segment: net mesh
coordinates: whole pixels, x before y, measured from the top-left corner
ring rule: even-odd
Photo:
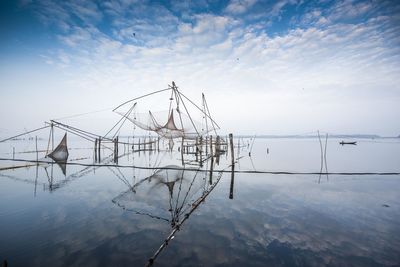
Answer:
[[[163,111],[153,112],[149,111],[145,113],[139,113],[135,110],[128,115],[125,113],[117,111],[119,115],[124,116],[138,127],[142,129],[147,131],[151,131],[156,133],[162,137],[171,139],[176,138],[182,138],[182,137],[190,139],[195,138],[200,135],[205,135],[208,131],[204,127],[202,123],[192,119],[186,114],[175,108],[168,111]]]

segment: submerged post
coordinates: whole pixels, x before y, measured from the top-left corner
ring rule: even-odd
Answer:
[[[231,152],[231,160],[233,166],[235,164],[234,155],[234,150],[233,139],[233,135],[231,132],[229,135],[230,142]]]

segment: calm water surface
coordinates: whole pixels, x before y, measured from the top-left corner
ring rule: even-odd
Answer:
[[[230,155],[223,155],[210,176],[211,161],[207,161],[200,170],[194,165],[185,170],[172,169],[180,164],[180,153],[143,153],[120,157],[118,164],[123,167],[115,167],[109,152],[104,149],[102,161],[108,166],[67,165],[64,169],[56,164],[42,164],[38,166],[0,171],[0,260],[7,260],[9,266],[144,266],[171,232],[173,226],[182,221],[187,213],[193,208],[203,193],[215,186],[203,203],[192,213],[155,261],[154,266],[400,266],[400,177],[396,175],[290,175],[235,173],[233,182],[229,167]],[[244,148],[239,152],[235,170],[320,172],[320,146],[317,139],[257,139],[249,158],[247,144],[250,140],[239,141]],[[337,139],[330,139],[327,146],[327,168],[329,172],[400,172],[400,142],[394,139],[358,140],[358,146],[340,146]],[[71,140],[69,162],[93,164],[92,145]],[[33,150],[32,142],[15,141],[1,147],[1,158],[12,158],[12,146],[16,149],[15,158],[36,158],[35,154],[18,152]],[[0,167],[27,163],[1,160]],[[128,166],[156,167],[161,169],[132,168]],[[129,149],[120,146],[121,155]],[[40,140],[40,147],[45,146],[46,141]],[[220,173],[223,169],[229,172]]]

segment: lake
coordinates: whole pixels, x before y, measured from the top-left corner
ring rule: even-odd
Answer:
[[[0,171],[0,261],[6,260],[9,266],[144,266],[154,257],[154,266],[400,266],[400,176],[391,174],[400,172],[400,141],[396,139],[358,139],[356,145],[339,145],[341,139],[329,138],[321,165],[321,147],[318,138],[257,138],[254,143],[250,138],[235,139],[235,164],[233,173],[229,153],[220,155],[218,159],[205,159],[201,166],[195,163],[195,155],[188,155],[184,169],[180,152],[158,151],[132,152],[128,145],[119,145],[120,158],[116,164],[108,149],[102,149],[101,164],[93,161],[93,145],[72,138],[70,142],[68,164],[39,163],[5,160],[6,158],[25,159],[36,159],[36,153],[21,153],[35,150],[35,143],[31,140],[12,141],[0,146],[0,167],[30,165],[26,167]],[[38,140],[40,149],[46,147],[47,139]],[[38,154],[39,160],[45,156],[43,151]]]

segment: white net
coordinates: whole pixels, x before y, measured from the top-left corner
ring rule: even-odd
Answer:
[[[175,109],[171,109],[171,111],[163,111],[153,112],[149,111],[145,113],[137,113],[136,109],[127,116],[126,117],[126,113],[118,112],[117,113],[124,116],[138,127],[142,129],[148,131],[156,132],[159,136],[170,139],[183,137],[188,139],[195,138],[200,135],[204,135],[208,132],[205,128],[202,123],[194,120],[184,113],[179,110]]]

